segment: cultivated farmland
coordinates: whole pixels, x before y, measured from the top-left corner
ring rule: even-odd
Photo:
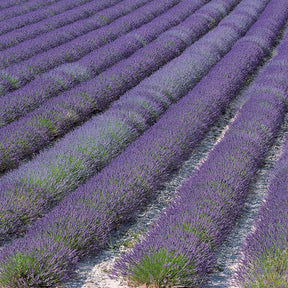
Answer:
[[[52,287],[57,288],[81,287],[86,288],[159,288],[163,287],[248,288],[288,287],[288,0],[0,0],[0,288]]]

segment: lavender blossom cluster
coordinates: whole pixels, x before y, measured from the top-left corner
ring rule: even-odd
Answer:
[[[157,97],[146,96],[149,102],[142,96],[138,86],[135,92],[131,90],[122,100],[100,117],[95,117],[89,122],[75,130],[60,141],[50,150],[45,151],[31,161],[3,177],[0,189],[2,190],[1,201],[2,218],[0,224],[0,234],[4,239],[8,234],[22,232],[26,224],[39,217],[54,204],[63,198],[66,193],[75,188],[82,182],[102,167],[108,164],[111,159],[121,152],[121,148],[125,147],[136,138],[135,129],[142,133],[148,127],[145,118],[139,121],[138,110],[148,109],[151,119],[147,122],[150,126],[163,113],[165,109]],[[115,72],[120,73],[125,88],[129,75],[141,75],[141,66],[146,63],[150,68],[161,59],[166,62],[170,53],[165,44],[162,48],[162,40],[151,53],[149,49],[144,49],[144,53],[140,56],[147,56],[140,61],[138,56],[127,63],[127,71],[120,62]],[[46,105],[42,106],[40,117],[34,117],[42,126],[52,132],[59,128],[65,131],[65,127],[73,127],[70,119],[79,117],[73,110],[67,111],[66,105],[59,105],[60,101],[52,105],[57,121],[62,113],[60,120],[64,120],[55,127],[53,122],[49,122],[50,118],[45,117],[48,110]],[[129,106],[130,115],[136,114],[135,119],[127,121],[123,114],[123,107],[127,111]],[[20,147],[27,149],[25,138],[21,137],[17,143],[18,147],[14,151],[19,151]],[[92,97],[96,87],[86,85],[86,91],[91,92],[86,97]],[[82,103],[81,112],[86,114],[92,109]],[[106,82],[98,82],[99,87],[98,91],[103,93]],[[30,138],[31,129],[23,130]],[[206,59],[202,57],[198,60],[199,65]],[[155,50],[160,52],[155,58],[153,54]],[[107,79],[114,78],[112,72]],[[78,100],[75,94],[74,101],[78,104]],[[162,77],[161,70],[156,77]],[[56,112],[54,107],[63,109]],[[8,145],[3,150],[7,154]],[[212,66],[213,62],[209,67],[204,67],[208,73],[208,68]],[[135,67],[131,74],[132,63]],[[116,82],[115,92],[119,89]],[[177,84],[186,85],[183,81]],[[147,90],[144,85],[142,92]],[[155,82],[155,77],[150,78]],[[131,107],[132,102],[134,102],[134,107]],[[167,39],[171,42],[171,36]],[[84,96],[80,94],[80,100]],[[24,118],[25,124],[28,118]],[[23,198],[18,196],[27,195]],[[68,98],[64,96],[61,100]],[[223,42],[227,41],[224,37]],[[178,49],[175,44],[176,52]]]
[[[178,167],[187,153],[193,149],[208,128],[220,115],[231,99],[260,62],[262,58],[272,47],[280,28],[284,25],[288,15],[288,2],[272,0],[258,20],[247,33],[247,37],[259,34],[260,44],[252,40],[244,46],[241,42],[233,48],[190,93],[169,109],[160,120],[129,146],[102,171],[63,199],[56,208],[33,224],[24,237],[4,246],[0,253],[0,284],[11,287],[50,286],[69,277],[79,258],[90,252],[100,250],[108,239],[110,231],[120,222],[131,217],[138,207],[153,197],[153,193],[168,177],[170,171]],[[215,155],[220,155],[218,160],[205,165],[209,177],[195,179],[201,188],[200,182],[212,176],[211,168],[220,163],[213,172],[223,170],[227,162],[227,156],[231,158],[230,166],[226,168],[233,172],[231,177],[238,177],[242,182],[233,182],[238,188],[237,183],[246,187],[256,167],[261,161],[284,117],[284,101],[277,96],[265,116],[261,107],[261,112],[251,105],[257,101],[247,104],[234,125],[229,139],[235,140],[232,147],[225,147]],[[217,173],[215,181],[207,184],[215,194],[213,200],[204,202],[211,208],[216,209],[215,201],[221,201],[221,197],[216,197],[217,190],[226,186],[231,194],[222,193],[224,205],[241,198],[220,181]],[[262,44],[261,31],[266,36],[267,28],[265,21],[268,15],[275,20],[265,49],[260,48]],[[150,103],[156,103],[138,116],[153,115],[156,109],[161,103],[147,91],[143,91]],[[219,207],[219,213],[212,220],[216,222],[226,216],[224,208],[229,205]],[[213,229],[219,228],[220,232],[227,231],[225,224],[227,219],[218,226],[211,225]],[[246,131],[247,120],[251,120],[252,130]],[[190,255],[194,251],[192,248],[185,251],[185,257]],[[238,206],[234,204],[231,215],[236,214]],[[229,173],[225,173],[223,178],[230,183]],[[242,140],[248,150],[240,150]],[[135,115],[126,113],[127,117],[135,120]],[[190,194],[183,202],[191,203]],[[202,248],[206,248],[209,244],[203,242]],[[210,259],[208,254],[208,261],[203,260],[203,267]],[[179,249],[179,255],[182,256],[183,249]],[[200,199],[202,193],[195,193]],[[210,211],[203,208],[202,213]],[[179,243],[171,241],[170,245]],[[123,115],[130,110],[125,109]],[[174,212],[179,215],[179,209]],[[243,196],[240,189],[239,196]],[[162,107],[166,105],[163,100]]]
[[[1,139],[1,170],[17,166],[24,157],[40,149],[54,137],[65,133],[74,125],[86,119],[92,112],[101,111],[128,89],[139,83],[146,76],[159,67],[176,56],[209,29],[207,25],[211,20],[204,21],[202,18],[205,13],[208,20],[218,1],[217,1],[205,6],[178,26],[160,36],[159,40],[146,46],[127,59],[120,62],[95,78],[75,88],[48,101],[41,107],[22,119],[1,129],[2,134],[6,137]],[[230,48],[243,34],[239,30],[246,31],[252,24],[265,6],[265,2],[261,1],[258,6],[250,6],[245,2],[238,7],[231,15],[222,20],[218,27],[188,49],[183,54],[141,83],[133,90],[129,92],[132,98],[146,90],[157,94],[162,93],[166,102],[170,95],[174,95],[174,99],[169,99],[166,107],[187,93],[209,70]],[[89,64],[93,65],[92,68],[97,69],[99,59],[95,57],[96,63],[90,58]],[[199,54],[199,50],[206,46],[204,55]],[[147,35],[146,28],[142,33],[142,39]],[[232,30],[227,24],[235,22]],[[230,7],[236,4],[234,0],[230,1]],[[13,106],[16,114],[20,110]],[[219,45],[215,47],[216,38]],[[243,13],[247,13],[244,17],[240,17]],[[223,7],[221,1],[219,6]],[[238,31],[234,28],[238,26]],[[237,20],[233,17],[238,16]],[[36,94],[31,100],[37,96]]]

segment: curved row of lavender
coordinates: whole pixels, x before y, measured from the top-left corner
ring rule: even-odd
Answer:
[[[153,196],[153,191],[167,179],[169,172],[177,167],[183,160],[188,150],[192,150],[211,124],[221,115],[224,106],[229,104],[230,99],[245,82],[253,70],[265,54],[260,45],[251,40],[247,40],[247,44],[240,43],[217,65],[212,70],[213,78],[209,75],[194,90],[172,107],[156,124],[133,143],[118,157],[114,159],[112,163],[74,192],[64,198],[54,210],[35,223],[24,237],[16,240],[11,244],[4,246],[0,256],[0,283],[8,287],[48,286],[68,278],[71,271],[79,258],[93,250],[98,250],[105,244],[111,231],[117,222],[127,219],[136,211],[139,206]],[[277,8],[278,1],[272,0],[258,23],[254,25],[247,37],[258,35],[261,41],[261,32],[270,35],[266,41],[267,45],[266,52],[275,40],[278,31],[285,22],[288,5],[283,2]],[[146,95],[146,107],[151,103],[146,112],[138,110],[138,115],[151,121],[157,107],[161,111],[161,100],[157,103],[148,92],[143,91]],[[274,19],[274,25],[269,25],[269,30],[265,24],[267,14]],[[218,82],[217,95],[210,92]],[[122,112],[135,121],[134,115],[127,115],[126,109]],[[164,107],[166,98],[162,95],[162,107]]]
[[[2,10],[6,8],[9,8],[15,5],[20,4],[24,2],[28,2],[30,0],[10,0],[8,3],[7,0],[3,0],[1,1],[0,2],[0,10]]]
[[[148,22],[174,5],[180,2],[180,0],[161,0],[159,4],[154,0],[136,0],[132,1],[125,0],[111,7],[107,12],[107,18],[97,17],[92,16],[47,33],[30,40],[25,41],[15,46],[0,52],[0,68],[2,69],[19,62],[27,60],[23,64],[27,65],[32,61],[30,69],[35,69],[35,59],[42,59],[49,58],[44,62],[50,69],[59,63],[76,61],[82,56],[101,46],[134,29]],[[20,73],[18,65],[17,66],[17,72]],[[41,69],[45,67],[42,62]],[[53,57],[56,57],[55,61]]]
[[[89,53],[85,56],[75,62],[61,65],[48,72],[41,75],[22,88],[8,94],[4,97],[0,98],[0,127],[21,117],[39,106],[46,100],[57,95],[64,90],[68,90],[77,84],[93,78],[104,70],[123,59],[128,57],[142,47],[146,46],[147,51],[149,48],[148,44],[155,39],[165,31],[182,22],[191,14],[204,5],[207,0],[200,0],[194,1],[188,0],[184,0],[148,23],[143,25],[139,28],[133,30],[127,34]],[[198,11],[197,16],[189,19],[190,23],[197,24],[195,17],[203,17],[203,13]],[[215,9],[215,5],[207,4],[211,9]],[[218,4],[221,8],[221,0],[215,3]],[[208,7],[200,10],[205,13]],[[209,29],[207,24],[206,31]]]
[[[202,287],[215,264],[215,252],[233,227],[236,217],[241,213],[249,187],[250,182],[263,161],[282,123],[287,112],[288,94],[287,78],[283,77],[283,73],[287,77],[288,70],[287,63],[277,63],[282,57],[282,53],[272,60],[266,69],[262,70],[260,75],[247,91],[245,96],[249,98],[238,113],[237,117],[220,143],[214,147],[208,158],[200,168],[194,172],[179,190],[175,200],[161,215],[153,227],[147,232],[148,236],[127,253],[121,256],[115,265],[112,273],[114,277],[124,276],[133,285],[154,285],[159,288],[165,285],[179,287]],[[284,229],[284,235],[279,235],[280,240],[275,247],[281,249],[283,245],[287,247],[287,236]],[[211,114],[215,113],[213,104],[206,103]],[[268,78],[273,79],[265,88],[260,86]],[[260,238],[257,238],[251,252],[262,244],[257,245]],[[282,44],[282,47],[287,47],[288,36]],[[287,221],[287,205],[286,212],[283,216],[282,221]],[[214,85],[223,85],[222,79]],[[244,287],[265,287],[254,285],[248,285]],[[256,267],[251,265],[251,275]],[[225,72],[225,77],[234,76]],[[288,6],[284,8],[288,17]],[[266,243],[272,246],[269,238]],[[247,274],[243,274],[243,279],[247,278]],[[266,230],[274,231],[271,227]],[[259,40],[261,37],[259,28]],[[172,127],[172,121],[168,127]],[[281,225],[279,230],[283,232]],[[283,282],[288,283],[286,278]],[[270,211],[267,216],[271,216]]]
[[[0,35],[4,34],[16,29],[23,27],[23,26],[33,24],[50,17],[59,14],[68,9],[72,9],[80,4],[81,5],[93,0],[77,0],[73,1],[65,0],[61,0],[47,7],[43,7],[35,11],[30,12],[4,21],[1,21],[0,30]]]
[[[2,21],[21,15],[28,13],[28,12],[36,10],[42,7],[44,7],[60,1],[61,0],[31,0],[23,4],[21,3],[17,5],[5,9],[1,11],[0,20],[0,26]]]
[[[288,287],[288,264],[287,260],[288,242],[288,195],[287,191],[288,175],[287,171],[288,163],[288,137],[282,149],[283,153],[271,172],[269,185],[265,199],[255,220],[253,232],[248,235],[242,248],[243,258],[236,274],[235,278],[241,287]],[[288,55],[287,51],[288,39],[286,35],[286,41],[280,44],[284,48],[275,59],[275,61],[269,65],[267,70],[271,73],[263,76],[259,84],[268,83],[265,88],[268,91],[279,97],[281,96],[281,91],[285,91],[286,96],[288,93]],[[284,98],[286,101],[286,113],[287,109],[288,99]],[[274,87],[269,83],[274,83]],[[273,102],[272,98],[269,103]],[[265,105],[267,104],[262,100]]]
[[[146,103],[145,99],[136,100],[135,107],[130,104],[145,91],[147,91],[147,83],[157,81],[159,86],[163,80],[163,72],[167,74],[170,80],[170,87],[174,87],[180,85],[184,91],[188,90],[187,85],[193,86],[198,82],[201,75],[206,73],[220,58],[215,49],[210,49],[206,55],[198,56],[197,62],[191,48],[185,52],[183,57],[178,59],[152,76],[144,86],[139,85],[135,91],[131,90],[120,103],[117,108],[108,111],[100,117],[96,117],[84,125],[75,130],[60,141],[51,149],[43,152],[28,163],[2,177],[0,189],[1,204],[0,231],[1,238],[13,233],[19,233],[26,229],[26,224],[42,215],[64,196],[70,190],[75,189],[78,185],[110,162],[113,157],[120,153],[122,149],[134,140],[138,135],[135,130],[140,125],[148,127],[136,114],[136,123],[127,120],[123,115],[123,110],[128,115],[127,108],[132,116],[140,109],[145,110]],[[219,41],[218,54],[225,49],[229,51],[229,46],[240,37],[231,30],[229,40],[226,28],[221,33],[211,34],[194,47],[196,51],[204,46],[208,48],[208,42],[216,37]],[[182,71],[186,73],[186,77],[174,79],[170,77],[171,67],[176,71]],[[158,105],[152,111],[155,118],[165,111]],[[251,12],[250,26],[256,13],[260,13],[260,7],[255,7]],[[232,16],[247,10],[245,2],[243,3]],[[170,54],[164,46],[160,51],[164,60]],[[182,90],[174,93],[175,101],[185,94]],[[89,107],[83,105],[83,113],[89,111]],[[67,110],[65,110],[61,119],[67,119]],[[169,88],[164,80],[162,90]],[[214,59],[206,59],[207,55],[214,55]],[[265,8],[263,1],[259,1],[259,6]],[[183,62],[186,58],[187,67],[183,67]],[[187,74],[195,80],[189,79],[187,84]],[[166,104],[166,108],[173,102],[172,98],[170,103]],[[127,69],[127,73],[131,75],[131,70]],[[93,87],[87,87],[93,92]],[[242,22],[247,21],[246,16]],[[196,65],[199,67],[194,71]],[[103,95],[103,100],[107,97]],[[60,113],[55,113],[57,117]],[[157,95],[155,100],[157,104]],[[217,31],[221,31],[220,27]]]
[[[18,44],[21,42],[34,38],[39,35],[55,30],[58,28],[63,27],[76,21],[81,20],[87,18],[91,16],[100,10],[104,9],[116,4],[122,0],[106,1],[90,1],[92,0],[69,1],[65,0],[64,2],[60,2],[62,10],[59,14],[48,18],[33,24],[22,27],[0,36],[0,51],[9,48]]]
[[[70,130],[72,126],[87,119],[94,111],[105,109],[109,103],[117,98],[128,89],[136,85],[143,79],[178,55],[202,35],[209,30],[209,24],[215,21],[208,17],[206,21],[203,20],[205,13],[210,13],[211,9],[218,6],[223,8],[223,0],[215,0],[205,6],[178,26],[169,30],[152,43],[148,44],[127,59],[122,61],[105,72],[98,77],[50,100],[41,107],[20,120],[0,129],[0,166],[0,170],[16,167],[24,157],[28,156],[42,148],[51,141],[54,137],[62,135]],[[22,97],[15,92],[15,98],[5,97],[1,102],[1,121],[4,125],[6,121],[10,120],[24,114],[41,103],[53,94],[54,96],[63,90],[63,85],[57,80],[63,80],[66,89],[104,70],[110,66],[133,53],[156,36],[171,23],[162,20],[160,15],[159,21],[167,25],[153,25],[158,22],[157,18],[148,24],[120,39],[88,55],[72,65],[65,64],[52,72],[54,80],[49,75],[43,75],[39,81],[35,80],[39,86],[36,91],[28,84]],[[180,16],[177,12],[178,8],[183,8],[179,12],[187,14],[187,8],[193,8],[184,1],[172,10],[173,15]],[[186,27],[192,27],[189,32],[190,40],[186,34],[186,42],[181,35],[181,31]],[[226,10],[230,9],[237,1],[233,0],[226,4]],[[104,99],[109,98],[99,106],[97,99]],[[222,18],[222,13],[218,12],[218,20]],[[164,19],[170,14],[170,10],[164,15]],[[139,42],[139,37],[144,40]],[[59,113],[64,116],[60,118]],[[242,21],[246,21],[245,16]]]

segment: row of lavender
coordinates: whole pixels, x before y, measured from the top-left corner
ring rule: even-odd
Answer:
[[[215,264],[215,252],[233,227],[235,219],[241,212],[247,194],[249,190],[249,184],[263,161],[283,121],[288,109],[287,55],[288,33],[280,45],[278,53],[263,70],[245,93],[247,101],[239,111],[236,119],[231,125],[221,142],[215,146],[205,163],[195,172],[191,176],[179,190],[175,201],[164,211],[148,233],[147,237],[139,243],[128,253],[122,256],[115,265],[112,275],[116,277],[123,276],[128,279],[131,284],[138,285],[142,284],[159,286],[166,285],[185,287],[196,287],[203,284]],[[280,165],[282,172],[271,185],[272,192],[259,215],[259,226],[249,239],[245,248],[246,258],[240,270],[242,281],[249,287],[264,287],[267,283],[276,287],[286,287],[288,283],[287,272],[287,183],[282,181],[287,178],[287,161],[287,153]],[[214,107],[211,102],[210,113],[214,113]],[[213,79],[208,75],[206,81]],[[279,203],[280,198],[285,201]],[[275,174],[280,171],[276,168]],[[288,10],[285,8],[288,17]]]
[[[241,287],[266,287],[268,284],[271,287],[288,287],[288,223],[288,188],[288,173],[287,169],[288,165],[288,137],[282,149],[282,154],[271,173],[270,177],[270,181],[266,196],[259,213],[254,222],[254,229],[248,236],[242,251],[244,256],[238,269],[235,279]],[[288,93],[288,55],[287,51],[288,39],[281,45],[282,49],[276,59],[267,67],[271,75],[263,75],[261,84],[275,82],[275,86],[270,87],[270,91],[275,95],[281,96],[281,91],[285,91],[286,96]],[[270,85],[266,86],[267,91]],[[286,97],[286,106],[288,100]]]
[[[52,31],[56,29],[72,23],[79,20],[87,18],[93,15],[97,12],[103,9],[107,8],[120,2],[120,0],[116,0],[111,3],[111,1],[94,1],[90,2],[86,0],[74,1],[66,1],[64,2],[59,1],[58,5],[61,4],[61,13],[44,20],[36,22],[37,23],[31,25],[27,25],[19,29],[15,29],[9,33],[0,36],[0,51],[14,46],[23,41],[34,38],[39,35],[45,33]]]
[[[68,90],[80,82],[93,78],[98,74],[124,58],[127,58],[136,51],[155,39],[165,31],[182,22],[195,11],[205,4],[206,0],[191,1],[185,0],[171,8],[166,12],[149,22],[108,44],[87,54],[87,55],[72,63],[64,64],[42,75],[22,88],[14,92],[8,94],[0,99],[0,127],[26,114],[39,106],[46,100],[53,96],[55,96],[64,90]],[[209,4],[197,12],[196,16],[189,18],[189,22],[195,25],[198,18],[203,17],[203,13],[208,13],[207,8],[214,9],[216,5]],[[163,37],[158,40],[164,47],[168,40]],[[151,53],[153,49],[150,44],[144,48]],[[208,31],[208,27],[203,23],[202,28],[203,32]],[[170,46],[178,46],[176,43],[171,43]],[[170,48],[175,49],[176,47]]]
[[[80,5],[81,5],[93,0],[81,0],[69,1],[61,0],[47,7],[43,7],[35,11],[29,12],[25,14],[5,20],[0,22],[1,23],[0,30],[0,35],[4,34],[16,29],[23,27],[23,26],[33,24],[50,17],[61,13],[69,9],[71,9]]]
[[[247,0],[245,0],[213,31],[189,48],[179,57],[168,64],[127,93],[104,114],[93,119],[68,135],[49,150],[45,151],[28,163],[4,176],[0,187],[1,191],[1,205],[0,232],[1,238],[10,233],[20,233],[30,221],[42,216],[46,209],[51,209],[50,205],[60,200],[70,190],[75,188],[93,174],[109,163],[111,159],[121,152],[121,149],[130,143],[141,133],[145,130],[172,104],[188,92],[200,79],[221,57],[221,53],[228,52],[231,46],[240,36],[235,30],[229,29],[224,24],[230,23],[231,19],[247,10]],[[246,30],[252,24],[254,16],[264,9],[265,3],[259,0],[258,7],[250,8],[251,18],[247,24],[247,18],[241,18],[240,24],[243,31],[243,25],[246,21]],[[106,104],[109,96],[111,101],[115,100],[108,94],[100,100]],[[91,109],[86,104],[83,109],[83,114]],[[204,46],[206,50],[203,56],[198,54]],[[96,88],[87,86],[89,90],[92,94]],[[215,49],[214,44],[216,39],[219,46]],[[67,117],[67,109],[62,118]],[[48,108],[44,106],[43,113]],[[147,113],[151,119],[146,119]],[[133,73],[137,75],[137,70]]]
[[[106,242],[110,231],[120,221],[129,218],[137,208],[153,196],[153,192],[168,177],[169,171],[177,167],[184,158],[187,152],[192,150],[211,124],[221,115],[223,108],[228,105],[231,97],[233,97],[265,54],[265,50],[269,50],[278,31],[287,19],[288,3],[272,0],[265,11],[247,35],[246,43],[241,42],[217,65],[212,70],[209,77],[205,79],[190,93],[171,108],[156,124],[133,143],[107,167],[74,192],[64,198],[55,209],[33,225],[25,236],[4,247],[0,255],[1,271],[0,280],[2,285],[9,287],[23,287],[44,285],[49,286],[58,281],[66,280],[78,259],[93,249],[100,249]],[[268,14],[274,21],[273,25],[265,25]],[[210,93],[218,82],[217,95]],[[250,38],[258,34],[258,45]],[[151,97],[147,91],[147,98],[153,104]],[[160,103],[149,106],[155,109]],[[259,48],[266,42],[266,49]],[[265,40],[266,31],[270,35]],[[147,121],[150,114],[146,112]],[[154,116],[151,112],[150,118]]]
[[[70,130],[72,126],[88,118],[91,113],[97,111],[105,109],[109,104],[128,89],[133,87],[150,74],[178,55],[202,35],[209,30],[209,24],[215,21],[208,17],[206,21],[202,19],[205,12],[209,15],[210,11],[216,7],[222,7],[227,12],[238,0],[227,1],[226,8],[221,0],[213,0],[182,23],[163,34],[157,39],[136,52],[130,57],[122,61],[120,60],[128,56],[144,44],[139,39],[139,34],[147,43],[160,33],[162,29],[166,29],[170,22],[162,21],[163,25],[154,26],[156,20],[140,28],[102,48],[95,51],[73,64],[65,64],[52,72],[56,80],[50,79],[45,75],[38,80],[33,81],[21,90],[26,90],[22,97],[17,91],[15,97],[6,97],[0,102],[2,107],[0,122],[4,123],[23,115],[38,106],[53,94],[55,96],[63,89],[63,85],[57,84],[57,80],[62,78],[67,89],[104,70],[108,67],[119,61],[119,63],[97,77],[69,91],[51,99],[38,109],[19,120],[1,129],[1,153],[0,171],[14,167],[25,157],[40,149],[55,137],[61,135]],[[184,0],[183,3],[164,14],[164,19],[171,14],[178,16],[189,13],[186,8],[195,9],[203,1],[195,2],[191,6]],[[188,31],[184,40],[181,31],[187,27],[192,27]],[[218,22],[223,16],[220,10],[217,14]],[[202,68],[206,73],[213,63]],[[244,17],[239,22],[239,26],[248,19]],[[32,89],[35,83],[38,89]],[[201,66],[201,58],[197,61]],[[216,54],[213,61],[218,59]],[[175,20],[174,25],[179,22]]]

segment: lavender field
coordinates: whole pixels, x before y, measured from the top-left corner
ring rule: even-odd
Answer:
[[[288,0],[0,0],[0,288],[52,287],[57,288],[185,288],[288,288]]]

